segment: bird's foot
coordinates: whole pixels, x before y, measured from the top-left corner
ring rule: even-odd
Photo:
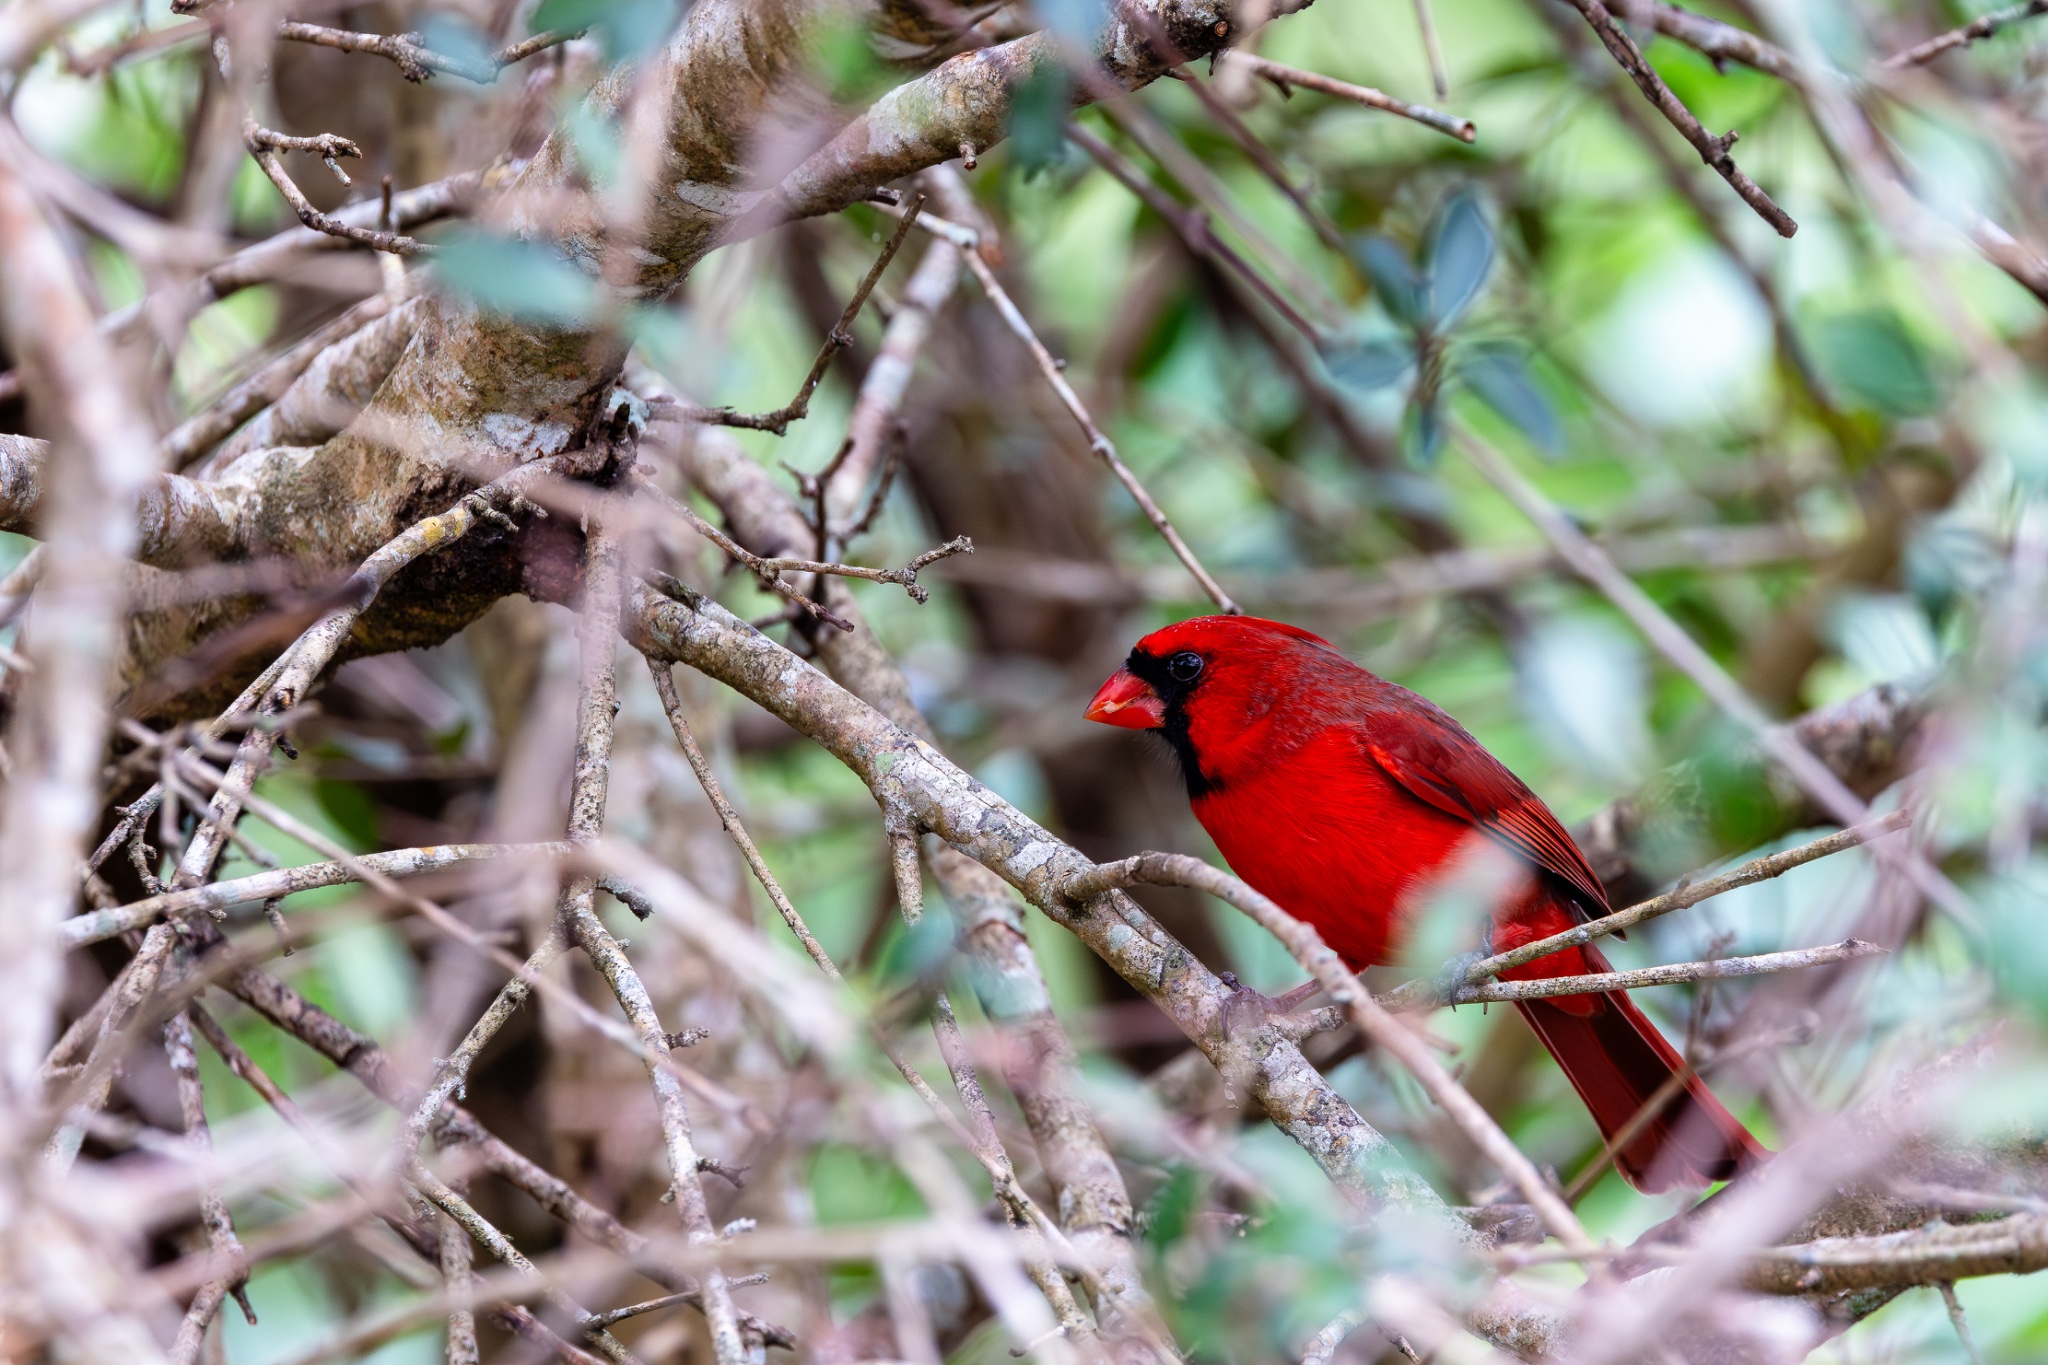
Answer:
[[[1491,955],[1483,949],[1458,955],[1448,960],[1433,979],[1433,986],[1438,999],[1455,1005],[1459,992],[1468,984],[1467,975],[1471,967]]]

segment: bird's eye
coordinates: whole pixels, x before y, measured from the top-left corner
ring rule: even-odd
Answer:
[[[1191,651],[1183,651],[1172,656],[1167,663],[1167,671],[1172,678],[1183,683],[1191,682],[1199,675],[1204,666],[1204,659],[1198,654]]]

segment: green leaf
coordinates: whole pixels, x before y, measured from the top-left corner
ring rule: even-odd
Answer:
[[[1427,238],[1425,275],[1428,283],[1430,312],[1438,328],[1447,328],[1464,313],[1482,289],[1491,270],[1495,250],[1493,233],[1473,193],[1466,189],[1451,196],[1437,213]]]
[[[1510,345],[1491,344],[1472,347],[1461,359],[1456,373],[1486,403],[1529,438],[1544,453],[1554,456],[1562,452],[1562,432],[1550,401],[1531,374],[1521,353]]]
[[[564,327],[588,322],[602,311],[601,286],[554,252],[531,242],[470,231],[453,237],[434,257],[434,267],[441,280],[452,290],[485,309],[528,321]]]
[[[1062,164],[1066,156],[1064,128],[1072,109],[1072,87],[1070,77],[1058,63],[1049,61],[1040,64],[1017,89],[1011,103],[1007,131],[1012,156],[1027,178],[1039,171]]]
[[[675,0],[543,0],[530,21],[534,32],[592,30],[600,40],[608,61],[618,61],[641,55],[658,47],[677,22],[679,7]]]
[[[1376,234],[1353,240],[1353,249],[1357,260],[1370,277],[1383,304],[1394,318],[1412,328],[1421,328],[1427,321],[1423,298],[1423,284],[1403,249],[1390,239]]]
[[[1417,362],[1412,344],[1391,338],[1380,338],[1333,348],[1325,353],[1325,363],[1332,377],[1347,386],[1369,392],[1393,386],[1414,368]]]
[[[2041,907],[2048,895],[2048,860],[2037,855],[2006,875],[1988,878],[1977,889],[1976,901],[1985,915],[1989,951],[1986,957],[2003,992],[2009,998],[2032,1009],[2040,1017],[2048,1020],[2048,937],[2041,933]]]
[[[1880,413],[1898,417],[1928,415],[1940,405],[1940,393],[1929,359],[1895,314],[1887,309],[1872,309],[1824,318],[1814,328],[1816,357],[1825,374],[1843,394]]]

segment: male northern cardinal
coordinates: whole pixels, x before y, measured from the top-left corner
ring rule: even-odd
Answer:
[[[1564,828],[1539,798],[1438,706],[1347,661],[1329,642],[1296,627],[1241,615],[1191,619],[1144,637],[1091,700],[1087,719],[1161,733],[1178,757],[1195,814],[1239,877],[1319,932],[1354,970],[1390,960],[1431,886],[1478,837],[1488,839],[1518,859],[1528,874],[1496,899],[1489,947],[1502,952],[1611,912],[1601,884]],[[1609,1139],[1627,1125],[1682,1065],[1682,1058],[1622,991],[1517,1002]],[[1651,1192],[1726,1178],[1767,1153],[1696,1077],[1617,1154],[1616,1165],[1634,1187]],[[1548,978],[1610,971],[1603,955],[1590,946],[1568,949],[1500,974],[1507,979]]]

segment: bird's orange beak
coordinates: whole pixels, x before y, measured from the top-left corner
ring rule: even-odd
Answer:
[[[1161,728],[1165,722],[1165,703],[1150,686],[1125,668],[1120,668],[1098,690],[1084,714],[1086,719],[1114,726],[1137,729]]]

